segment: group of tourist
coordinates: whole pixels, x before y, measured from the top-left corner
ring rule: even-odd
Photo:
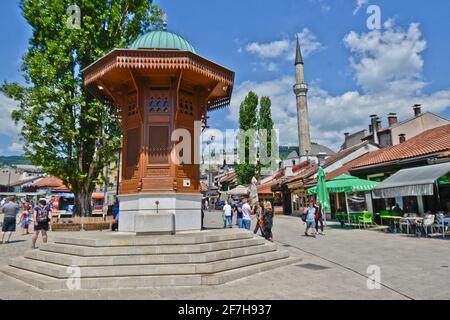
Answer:
[[[258,202],[252,207],[249,202],[249,199],[245,198],[235,203],[227,201],[223,208],[223,214],[224,228],[232,228],[233,224],[233,216],[236,216],[236,224],[239,228],[251,230],[252,220],[255,219],[256,225],[254,231],[256,235],[259,229],[263,237],[269,240],[272,240],[273,212],[271,203],[267,201],[262,201]]]
[[[52,215],[51,205],[44,199],[39,200],[37,204],[35,205],[28,199],[23,202],[18,201],[15,197],[11,196],[6,200],[2,202],[2,212],[4,216],[2,228],[2,235],[0,244],[9,244],[13,233],[16,233],[16,228],[19,224],[23,231],[23,235],[29,234],[29,227],[32,223],[34,227],[34,233],[32,237],[32,248],[36,249],[36,243],[40,233],[42,233],[42,239],[45,244],[47,241],[47,232],[51,223]],[[19,215],[19,220],[17,223],[17,218]]]
[[[309,204],[308,208],[306,208],[304,213],[302,219],[306,224],[305,236],[308,237],[310,236],[309,232],[311,229],[311,236],[315,238],[317,233],[323,234],[324,230],[323,215],[322,209],[320,205],[312,201]],[[319,229],[319,223],[320,225],[320,232]]]

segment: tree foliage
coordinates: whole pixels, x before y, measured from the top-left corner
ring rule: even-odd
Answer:
[[[22,73],[28,85],[22,86],[16,83],[6,83],[0,88],[7,96],[19,102],[19,107],[12,115],[13,119],[22,125],[21,135],[25,144],[24,151],[27,158],[50,174],[61,178],[66,185],[70,186],[76,197],[75,209],[79,214],[86,215],[90,214],[90,198],[106,164],[116,159],[120,145],[121,132],[110,106],[98,102],[83,87],[83,69],[96,60],[115,48],[126,47],[142,33],[160,25],[162,12],[149,0],[77,0],[76,3],[81,10],[81,26],[77,29],[69,28],[67,22],[71,18],[71,13],[67,13],[67,8],[73,4],[73,0],[20,0],[20,6],[24,17],[32,28],[32,36],[29,41],[29,48],[23,59]]]
[[[258,101],[258,97],[254,92],[250,91],[240,106],[239,119],[239,126],[240,130],[239,137],[240,163],[236,167],[236,171],[239,184],[250,184],[252,179],[256,174],[256,159],[251,159],[250,147],[256,136],[253,135],[253,131],[257,129]]]
[[[271,135],[275,135],[275,131],[273,133],[274,125],[272,118],[271,105],[271,101],[270,97],[264,96],[260,100],[260,106],[257,126],[259,131],[258,138],[260,148],[259,151],[260,158],[262,157],[261,154],[268,159],[272,159],[278,154],[275,154],[276,150],[278,147],[276,143],[277,137]],[[274,164],[269,162],[265,159],[262,162],[262,167],[269,167]]]
[[[269,97],[265,96],[261,97],[260,102],[258,97],[254,92],[250,91],[240,106],[240,116],[239,120],[240,130],[239,140],[240,148],[243,149],[242,156],[246,155],[244,160],[241,156],[241,164],[236,166],[236,170],[238,178],[240,184],[250,184],[253,177],[258,176],[262,167],[267,167],[270,163],[264,161],[261,163],[256,159],[260,159],[261,152],[269,158],[274,156],[273,150],[278,147],[272,143],[272,135],[273,123],[271,109],[271,101]],[[250,152],[253,148],[256,152],[254,153]],[[258,113],[258,102],[260,105]],[[255,150],[258,145],[258,150]]]

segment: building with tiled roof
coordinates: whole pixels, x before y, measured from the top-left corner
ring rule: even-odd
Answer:
[[[387,120],[389,127],[383,128],[381,119],[376,115],[372,115],[371,123],[369,126],[369,134],[363,138],[363,141],[370,141],[379,145],[383,148],[397,145],[422,133],[431,129],[450,124],[449,120],[442,117],[431,112],[422,113],[422,109],[420,105],[414,105],[414,117],[405,120],[400,122],[398,120],[397,114],[393,113],[389,113]],[[374,130],[376,133],[376,137],[374,137]]]
[[[354,168],[359,168],[381,164],[391,163],[424,156],[428,157],[433,156],[440,157],[447,154],[450,150],[450,124],[429,130],[401,144],[376,151],[371,153],[370,156],[365,159],[360,161],[354,165]]]

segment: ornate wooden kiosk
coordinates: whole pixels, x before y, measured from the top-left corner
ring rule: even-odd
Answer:
[[[184,39],[178,35],[167,31],[153,31],[137,39],[129,49],[115,49],[95,62],[84,70],[85,86],[99,100],[114,105],[123,130],[123,147],[122,176],[120,188],[120,217],[119,230],[123,232],[144,233],[172,233],[176,231],[201,230],[201,209],[199,144],[202,127],[206,126],[207,112],[227,106],[230,102],[235,73],[196,54],[194,48]],[[179,141],[171,141],[172,133],[177,129],[185,129],[191,133],[192,163],[176,163],[171,154]]]

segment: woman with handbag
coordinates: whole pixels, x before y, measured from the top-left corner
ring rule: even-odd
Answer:
[[[48,238],[47,233],[49,229],[49,225],[51,224],[51,209],[47,205],[47,201],[43,199],[38,202],[38,205],[34,208],[33,213],[34,219],[34,234],[32,238],[32,249],[36,249],[36,242],[38,238],[40,232],[42,232],[42,239],[44,243],[47,243]]]
[[[273,241],[272,226],[273,228],[273,211],[272,204],[268,201],[267,200],[264,204],[264,213],[263,217],[264,223],[264,232],[266,240]]]

